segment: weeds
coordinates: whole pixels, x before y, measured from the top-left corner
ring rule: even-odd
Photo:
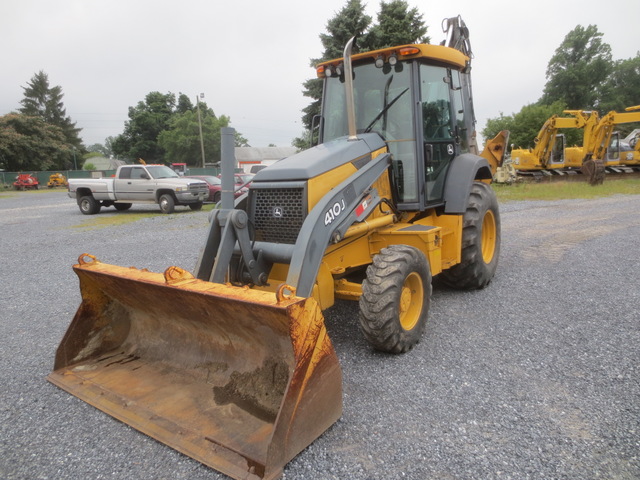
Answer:
[[[503,202],[529,200],[552,200],[575,199],[586,199],[604,197],[619,194],[640,194],[640,179],[636,178],[622,179],[613,179],[607,178],[602,185],[592,186],[585,182],[573,181],[531,182],[523,182],[510,185],[492,184],[499,200]]]

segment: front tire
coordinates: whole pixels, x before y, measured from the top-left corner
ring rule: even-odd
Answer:
[[[383,249],[374,257],[373,262],[367,269],[366,278],[362,284],[362,295],[359,302],[360,308],[360,329],[367,341],[378,350],[391,353],[403,353],[409,350],[420,340],[426,324],[430,305],[431,289],[431,273],[428,262],[424,254],[416,248],[404,245],[392,245]]]
[[[189,204],[190,209],[194,211],[198,211],[202,209],[203,205],[203,203],[201,202],[196,202],[198,203],[193,203]]]
[[[161,212],[166,214],[170,214],[174,212],[175,208],[175,200],[171,194],[163,194],[159,200],[159,204]]]
[[[497,266],[500,249],[500,218],[497,198],[494,191],[489,185],[479,182],[474,182],[470,193],[468,206],[463,218],[462,250],[460,263],[440,274],[440,279],[448,286],[459,289],[480,289],[486,287],[494,277]]]
[[[81,212],[86,215],[91,215],[99,213],[101,206],[99,202],[91,195],[86,195],[81,197],[78,203]]]

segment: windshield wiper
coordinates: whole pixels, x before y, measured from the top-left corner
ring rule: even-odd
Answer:
[[[409,86],[401,92],[390,102],[379,112],[369,125],[365,128],[364,133],[369,133],[374,125],[389,109],[401,96],[409,90]]]

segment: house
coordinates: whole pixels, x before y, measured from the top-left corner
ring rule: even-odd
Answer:
[[[250,171],[252,167],[261,165],[268,166],[282,159],[297,153],[298,149],[295,147],[235,147],[234,153],[239,168],[242,168],[245,173],[254,173]]]
[[[126,162],[119,160],[103,157],[105,156],[94,156],[96,157],[91,157],[85,160],[83,167],[90,164],[94,166],[96,171],[116,170],[120,165],[124,165]]]

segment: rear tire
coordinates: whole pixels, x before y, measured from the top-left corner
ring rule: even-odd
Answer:
[[[360,308],[360,329],[367,341],[377,350],[393,353],[403,353],[409,350],[420,340],[427,321],[431,294],[431,273],[428,262],[424,254],[416,248],[404,245],[393,245],[383,249],[375,256],[371,265],[367,268],[366,277],[362,284],[362,295],[359,302]]]
[[[479,182],[474,182],[470,193],[468,206],[463,218],[462,248],[461,263],[441,273],[439,278],[448,286],[459,289],[480,289],[486,287],[491,281],[496,271],[500,249],[500,218],[497,198],[495,193],[489,185]]]
[[[159,200],[159,204],[161,212],[166,214],[170,214],[174,212],[175,208],[175,200],[171,194],[163,194]]]
[[[91,195],[86,195],[81,197],[78,203],[81,212],[86,215],[91,215],[96,214],[100,212],[101,206],[99,202]]]
[[[121,211],[125,211],[131,208],[132,207],[132,203],[115,203],[114,206],[116,210]]]

